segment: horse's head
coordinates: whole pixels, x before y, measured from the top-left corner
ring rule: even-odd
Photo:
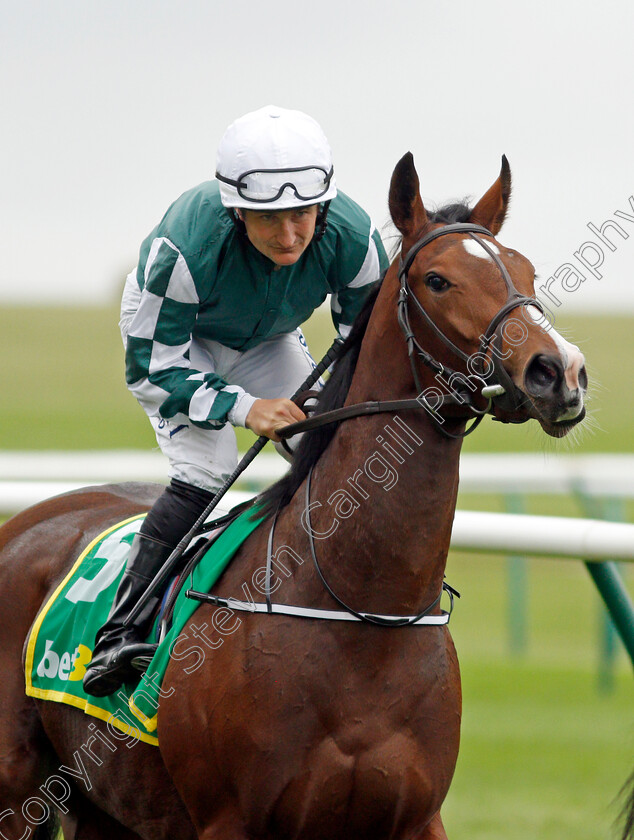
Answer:
[[[400,265],[399,321],[407,339],[415,384],[435,405],[446,404],[448,392],[479,411],[486,409],[505,422],[521,422],[535,417],[549,436],[562,437],[585,416],[584,400],[587,384],[584,358],[579,349],[562,338],[550,324],[534,296],[534,267],[523,255],[497,242],[496,237],[505,219],[511,191],[511,177],[508,162],[503,158],[500,176],[473,208],[458,204],[432,215],[427,213],[420,195],[419,181],[410,152],[398,162],[391,180],[389,203],[392,219],[403,237]]]

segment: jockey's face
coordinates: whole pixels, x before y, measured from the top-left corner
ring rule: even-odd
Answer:
[[[248,238],[255,248],[279,266],[291,265],[297,262],[310,243],[314,234],[319,205],[312,206],[282,210],[259,211],[243,209],[237,211],[245,225]]]

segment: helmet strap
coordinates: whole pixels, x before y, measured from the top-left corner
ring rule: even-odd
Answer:
[[[238,233],[242,236],[246,237],[247,235],[246,227],[244,221],[239,217],[237,208],[226,208],[228,213],[230,216]]]
[[[313,239],[314,241],[319,242],[323,237],[327,228],[327,217],[330,204],[330,201],[325,201],[317,217],[315,233]]]

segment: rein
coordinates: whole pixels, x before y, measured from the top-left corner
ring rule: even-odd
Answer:
[[[306,480],[305,503],[305,516],[311,556],[317,574],[327,592],[342,609],[341,611],[274,603],[271,598],[272,588],[274,531],[277,519],[277,511],[273,518],[268,538],[265,583],[265,603],[241,601],[232,597],[226,598],[190,589],[186,591],[186,598],[242,611],[270,614],[283,614],[299,617],[328,620],[358,621],[384,627],[401,627],[419,625],[434,625],[438,626],[448,624],[454,605],[454,597],[460,597],[459,593],[444,581],[439,594],[428,606],[416,615],[386,615],[357,611],[345,603],[333,590],[326,579],[317,558],[310,518],[310,502],[312,471],[312,466]],[[432,613],[441,600],[443,592],[448,592],[450,602],[448,611],[441,610],[439,614]]]
[[[311,554],[314,566],[324,587],[334,600],[349,614],[361,621],[379,626],[411,626],[419,624],[435,624],[448,623],[450,615],[453,609],[453,595],[460,597],[458,592],[443,581],[441,591],[431,604],[415,616],[389,616],[358,612],[346,604],[332,589],[325,577],[317,559],[310,517],[310,499],[312,472],[312,466],[306,479],[305,502],[305,514]],[[443,591],[447,591],[450,598],[450,608],[448,612],[442,611],[440,616],[431,615],[432,611],[439,604]]]

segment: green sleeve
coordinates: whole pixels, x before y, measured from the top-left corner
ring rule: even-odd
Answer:
[[[166,237],[158,237],[153,240],[144,269],[145,283],[136,313],[130,325],[126,346],[126,382],[148,414],[170,419],[178,415],[203,428],[219,428],[227,422],[228,414],[243,389],[229,385],[213,372],[203,373],[190,367],[189,353],[200,301],[197,289],[184,257]]]

